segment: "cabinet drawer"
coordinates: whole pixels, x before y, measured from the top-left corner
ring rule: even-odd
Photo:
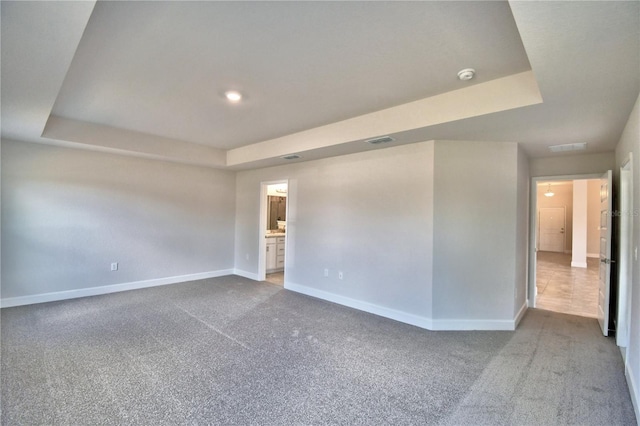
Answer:
[[[278,244],[284,244],[285,242],[285,237],[277,237],[276,239]]]
[[[276,268],[284,268],[285,260],[284,262],[284,257],[278,257],[277,260],[276,264]]]
[[[285,251],[285,250],[284,246],[282,246],[278,245],[277,248],[277,253],[280,257],[280,255],[284,255]]]

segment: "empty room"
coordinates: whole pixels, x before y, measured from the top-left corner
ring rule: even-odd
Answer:
[[[637,424],[640,417],[640,266],[638,262],[640,177],[640,2],[419,1],[413,2],[241,2],[1,1],[0,284],[0,423],[10,425],[138,424],[299,425],[313,424],[486,425]],[[577,301],[572,296],[588,286],[589,295]],[[553,285],[563,273],[569,284]]]

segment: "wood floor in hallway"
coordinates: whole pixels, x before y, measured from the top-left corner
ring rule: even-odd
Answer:
[[[571,254],[538,251],[537,255],[536,282],[537,290],[536,307],[542,309],[587,317],[597,317],[599,258],[587,258],[587,268],[571,267]]]
[[[266,281],[271,283],[274,284],[280,285],[284,285],[284,272],[282,271],[283,272],[279,272],[271,273],[266,275]]]

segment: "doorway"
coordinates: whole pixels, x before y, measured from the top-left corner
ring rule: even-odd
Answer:
[[[599,240],[598,227],[599,212],[596,206],[585,202],[584,206],[578,201],[576,215],[584,217],[590,212],[586,221],[586,227],[573,229],[574,205],[574,180],[587,180],[589,201],[597,202],[599,207],[598,180],[594,180],[597,176],[586,175],[548,178],[536,178],[532,179],[531,217],[537,219],[531,221],[532,249],[530,255],[530,278],[529,294],[530,306],[558,312],[595,318],[597,317],[599,273],[598,244]],[[577,267],[572,260],[572,252],[574,241],[574,231],[576,240],[581,240],[587,257],[582,263],[585,267]]]
[[[261,228],[260,237],[259,276],[261,280],[274,284],[284,286],[286,265],[287,220],[288,208],[288,181],[274,181],[272,182],[262,182],[261,187],[261,193],[260,224]]]

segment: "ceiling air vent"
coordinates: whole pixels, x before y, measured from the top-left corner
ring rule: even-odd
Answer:
[[[585,150],[587,146],[587,143],[581,143],[565,144],[559,145],[549,146],[549,150],[552,152],[559,152],[576,151]]]
[[[384,137],[373,138],[375,139],[371,139],[364,141],[370,144],[375,145],[379,144],[388,143],[394,141],[394,139],[388,136],[382,136]]]
[[[296,154],[289,154],[291,155],[286,155],[279,158],[281,158],[287,160],[291,160],[303,158],[300,155]]]

